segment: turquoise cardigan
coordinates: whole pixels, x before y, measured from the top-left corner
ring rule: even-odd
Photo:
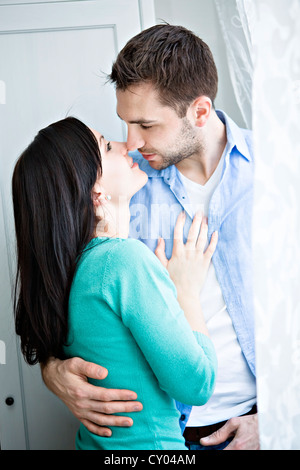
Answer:
[[[153,253],[140,241],[129,239],[94,238],[87,246],[78,263],[69,298],[69,333],[65,353],[66,357],[80,357],[108,368],[108,377],[103,380],[89,380],[94,384],[108,388],[130,389],[136,392],[144,410],[134,413],[122,413],[123,416],[129,416],[135,421],[131,428],[112,427],[112,437],[106,438],[94,435],[81,424],[76,439],[76,448],[83,450],[129,450],[133,449],[154,450],[186,450],[179,424],[179,414],[174,400],[193,405],[203,405],[212,396],[216,372],[216,355],[211,341],[206,335],[192,331],[176,298],[176,290],[167,271]]]

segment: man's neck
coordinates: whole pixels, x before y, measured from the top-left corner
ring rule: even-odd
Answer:
[[[199,184],[204,185],[212,175],[217,167],[225,148],[227,142],[226,127],[214,111],[213,111],[205,127],[202,138],[201,153],[192,156],[176,164],[177,169],[186,177]]]

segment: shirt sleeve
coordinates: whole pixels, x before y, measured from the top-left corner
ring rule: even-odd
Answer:
[[[167,271],[150,249],[141,242],[136,240],[128,240],[115,246],[107,260],[104,279],[103,291],[106,300],[112,310],[121,317],[124,324],[128,327],[158,380],[160,388],[176,400],[189,405],[204,405],[213,393],[217,366],[216,354],[211,340],[204,334],[192,331],[176,298],[176,289]]]

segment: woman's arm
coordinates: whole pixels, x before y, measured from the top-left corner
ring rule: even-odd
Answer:
[[[105,269],[106,275],[102,282],[103,293],[107,303],[114,312],[122,318],[124,324],[131,332],[158,380],[161,389],[177,400],[186,404],[203,405],[210,397],[214,388],[216,369],[216,357],[214,347],[208,336],[198,298],[201,286],[200,279],[193,279],[204,272],[204,280],[211,256],[200,255],[202,242],[196,247],[200,254],[195,256],[194,249],[186,255],[189,259],[190,281],[182,285],[183,300],[190,311],[185,312],[190,322],[195,328],[194,333],[176,297],[176,289],[167,270],[162,265],[155,255],[141,242],[134,240],[128,240],[126,244],[119,244],[111,254]],[[198,226],[199,234],[199,220],[196,220],[190,232],[190,243]],[[177,245],[177,249],[181,250],[182,236]],[[186,261],[181,259],[183,268]],[[114,269],[117,262],[118,270]]]

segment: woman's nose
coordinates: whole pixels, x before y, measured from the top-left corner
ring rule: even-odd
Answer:
[[[128,154],[127,142],[122,142],[121,144],[120,142],[121,148],[121,152],[123,156],[127,156]]]

